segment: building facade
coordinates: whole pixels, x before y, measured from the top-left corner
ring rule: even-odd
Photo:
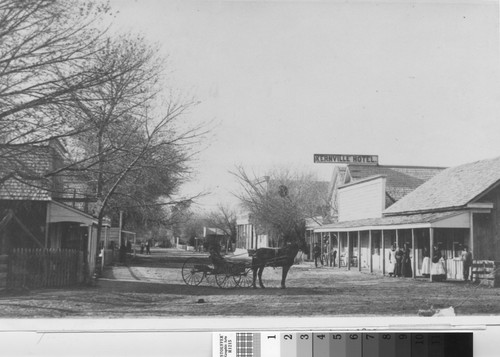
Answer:
[[[6,159],[9,151],[8,145],[3,147],[6,153],[2,158],[5,162],[0,171],[0,242],[0,255],[7,256],[12,249],[68,249],[83,252],[83,263],[88,277],[95,270],[98,251],[97,219],[90,214],[76,207],[84,201],[78,199],[81,195],[74,186],[68,193],[68,183],[63,176],[53,173],[63,166],[65,151],[59,142],[53,141],[49,145],[41,146],[30,146],[18,151],[16,157]],[[74,199],[73,204],[68,204],[70,197]]]
[[[445,169],[402,198],[379,213],[379,207],[383,203],[368,199],[363,202],[372,206],[370,211],[360,215],[354,204],[342,204],[344,198],[363,200],[367,193],[365,181],[339,187],[339,210],[347,209],[338,217],[346,217],[337,222],[317,228],[315,232],[335,237],[341,265],[351,268],[384,274],[389,274],[391,245],[395,244],[401,248],[405,243],[411,250],[412,277],[421,276],[424,251],[433,252],[437,246],[445,261],[447,279],[463,280],[463,264],[461,253],[464,246],[468,246],[475,260],[484,260],[495,261],[500,259],[500,157]],[[383,175],[369,179],[381,187],[388,178]]]

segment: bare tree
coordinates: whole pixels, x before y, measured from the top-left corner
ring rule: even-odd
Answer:
[[[241,185],[243,191],[237,195],[245,209],[250,213],[252,220],[258,231],[268,234],[275,244],[281,245],[285,242],[298,242],[303,240],[305,236],[306,219],[310,218],[315,219],[323,214],[326,203],[327,189],[327,184],[315,180],[312,174],[295,173],[285,170],[279,170],[260,178],[250,176],[241,166],[234,173]]]
[[[80,172],[86,176],[93,190],[89,195],[95,197],[94,213],[98,219],[98,237],[104,215],[130,208],[136,213],[147,215],[148,208],[177,203],[172,197],[180,185],[186,180],[189,170],[187,164],[194,153],[191,146],[200,139],[202,128],[185,125],[186,129],[180,131],[185,112],[193,105],[193,101],[182,101],[174,97],[165,97],[162,92],[164,62],[157,49],[149,45],[142,38],[129,36],[108,40],[104,50],[91,57],[96,67],[110,67],[107,73],[120,72],[120,76],[111,76],[101,84],[90,89],[72,92],[72,103],[64,108],[71,121],[85,127],[85,131],[70,138],[74,161],[59,170],[58,174],[69,175]]]
[[[107,4],[88,1],[32,0],[28,1],[2,0],[0,4],[0,130],[4,144],[9,144],[12,151],[16,146],[20,148],[27,144],[39,143],[77,133],[81,128],[71,126],[60,112],[61,105],[71,101],[73,92],[92,87],[101,83],[111,76],[119,74],[106,72],[107,68],[93,68],[87,59],[101,50],[103,45],[102,38],[105,30],[97,28],[103,17],[110,13]]]
[[[50,185],[47,181],[65,178],[69,181],[85,181],[90,190],[82,192],[83,200],[94,201],[93,212],[98,218],[100,230],[104,215],[112,213],[118,209],[128,209],[136,217],[145,218],[160,207],[179,203],[179,199],[174,197],[179,187],[190,175],[188,162],[196,152],[193,147],[203,134],[204,129],[185,124],[185,115],[194,102],[190,100],[182,100],[174,95],[165,95],[166,84],[164,80],[165,61],[156,48],[148,44],[139,36],[125,35],[108,38],[102,24],[103,18],[111,14],[108,4],[102,2],[69,0],[32,0],[28,1],[0,0],[0,143],[1,153],[0,182],[14,176],[30,184],[52,190],[62,190],[54,193],[63,196],[65,188],[60,185]],[[63,137],[70,154],[51,170],[33,170],[19,159],[20,154],[28,154],[40,145]],[[155,214],[151,221],[168,221],[168,214]]]
[[[217,206],[217,210],[208,213],[206,220],[208,226],[212,228],[216,228],[222,232],[226,237],[226,242],[225,246],[227,251],[230,245],[236,243],[237,229],[237,223],[236,221],[237,217],[236,212],[227,206],[221,205]]]

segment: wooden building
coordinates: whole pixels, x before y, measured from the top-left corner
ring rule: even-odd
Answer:
[[[67,204],[70,196],[76,201],[83,194],[74,188],[68,193],[68,183],[61,175],[50,175],[63,165],[65,151],[59,142],[55,141],[45,146],[30,146],[17,151],[15,158],[6,159],[9,153],[9,145],[3,145],[4,154],[0,171],[0,256],[8,256],[13,249],[38,249],[42,251],[47,249],[74,250],[82,253],[82,262],[86,277],[90,276],[95,269],[98,246],[97,227],[97,219],[90,214],[78,209],[76,204]]]
[[[500,261],[500,157],[463,165],[442,171],[393,204],[386,208],[387,176],[383,175],[374,176],[339,187],[339,222],[316,228],[314,233],[320,233],[331,237],[340,257],[347,269],[353,268],[351,257],[356,257],[356,269],[387,274],[387,269],[391,244],[395,243],[401,246],[407,242],[411,248],[413,277],[421,275],[424,246],[431,253],[435,244],[441,243],[441,251],[446,261],[447,279],[463,280],[462,270],[463,264],[460,255],[462,247],[466,245],[471,249],[474,260]]]
[[[381,175],[386,177],[385,196],[385,208],[390,206],[434,176],[445,169],[444,167],[416,166],[390,165],[379,165],[377,160],[371,164],[357,164],[335,165],[333,169],[332,177],[328,196],[331,201],[331,218],[334,222],[338,220],[338,196],[340,187],[346,185],[361,181],[372,177]]]
[[[338,238],[321,229],[324,224],[353,220],[357,217],[382,217],[382,211],[389,207],[414,190],[428,180],[445,169],[445,167],[394,165],[379,165],[378,156],[368,156],[371,160],[359,160],[355,162],[350,155],[331,155],[335,157],[346,157],[345,164],[338,163],[334,165],[327,198],[330,203],[330,212],[326,217],[322,217],[322,223],[318,224],[317,219],[308,224],[308,233],[306,238],[311,250],[310,254],[315,243],[320,243],[323,254],[326,246],[329,251],[338,246]],[[357,253],[356,249],[351,254],[351,263],[357,265]],[[343,210],[339,210],[339,199],[341,188],[343,193]],[[383,187],[374,181],[375,177],[384,177]],[[364,189],[363,193],[357,192]],[[344,250],[348,247],[344,244]],[[343,257],[347,255],[344,251]],[[345,264],[341,259],[340,263]]]
[[[257,248],[268,247],[269,245],[268,235],[261,232],[257,232],[256,226],[251,222],[251,214],[244,214],[237,217],[237,228],[236,245],[236,249],[241,250],[256,250]]]

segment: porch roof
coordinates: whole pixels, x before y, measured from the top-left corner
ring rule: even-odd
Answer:
[[[341,222],[330,224],[314,229],[314,232],[343,232],[356,231],[379,230],[411,229],[414,228],[470,228],[470,211],[452,211],[428,213],[408,215],[389,216],[378,218],[372,218]]]
[[[87,225],[97,224],[97,218],[78,210],[74,208],[61,203],[54,201],[50,201],[48,207],[48,223],[69,222],[73,222],[82,224]]]

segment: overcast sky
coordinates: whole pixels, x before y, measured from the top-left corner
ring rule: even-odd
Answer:
[[[498,4],[492,1],[408,1],[224,1],[114,0],[112,5],[119,13],[115,22],[118,27],[141,32],[152,41],[160,43],[169,60],[173,86],[201,102],[189,115],[196,122],[213,120],[216,124],[205,149],[196,162],[197,177],[183,192],[188,193],[204,190],[213,193],[199,202],[205,207],[230,200],[237,185],[229,172],[238,164],[261,175],[276,166],[290,166],[318,173],[319,178],[328,180],[333,166],[329,164],[313,164],[313,153],[379,155],[380,165],[452,166],[500,155],[499,46]]]

